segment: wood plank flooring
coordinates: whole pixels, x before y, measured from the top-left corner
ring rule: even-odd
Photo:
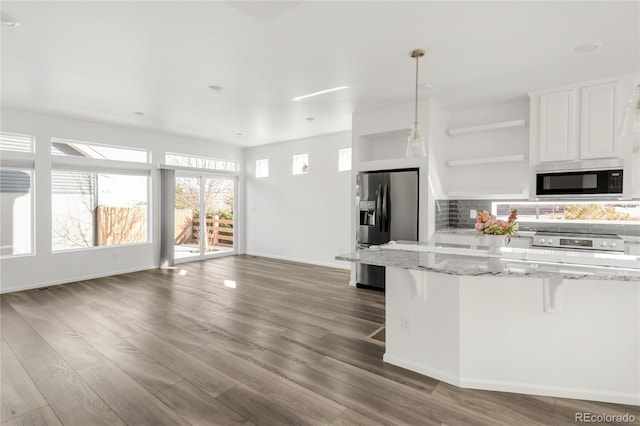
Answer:
[[[640,425],[640,407],[459,388],[383,363],[384,343],[367,338],[384,323],[384,294],[349,287],[347,271],[249,256],[235,256],[178,265],[175,269],[153,270],[9,294],[0,296],[1,425],[270,425],[573,425],[575,412],[633,414]],[[235,288],[225,285],[225,280],[235,281]]]

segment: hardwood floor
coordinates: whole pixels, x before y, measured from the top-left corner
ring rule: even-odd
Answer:
[[[555,425],[574,424],[575,412],[632,414],[640,425],[640,407],[514,394],[461,389],[381,362],[385,345],[368,337],[384,323],[384,294],[349,287],[347,271],[249,256],[236,256],[178,265],[175,269],[146,271],[0,296],[2,425],[286,425]]]

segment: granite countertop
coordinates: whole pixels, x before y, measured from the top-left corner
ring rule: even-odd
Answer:
[[[640,282],[640,256],[537,249],[526,249],[503,247],[500,254],[492,254],[487,251],[468,248],[439,247],[428,243],[403,241],[359,250],[335,256],[337,260],[414,270],[422,270],[456,275],[473,276],[481,276],[485,275],[498,276],[542,278],[585,279],[632,281]]]

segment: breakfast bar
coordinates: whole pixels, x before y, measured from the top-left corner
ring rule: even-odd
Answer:
[[[384,361],[461,387],[593,400],[640,405],[640,260],[637,256],[536,249],[502,248],[494,255],[486,250],[460,247],[439,247],[430,243],[393,242],[340,255],[336,259],[386,267],[386,344]]]

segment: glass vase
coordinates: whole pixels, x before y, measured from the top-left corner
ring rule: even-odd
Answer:
[[[506,246],[508,242],[508,236],[504,235],[486,235],[484,236],[488,249],[489,254],[501,255],[501,248]]]

